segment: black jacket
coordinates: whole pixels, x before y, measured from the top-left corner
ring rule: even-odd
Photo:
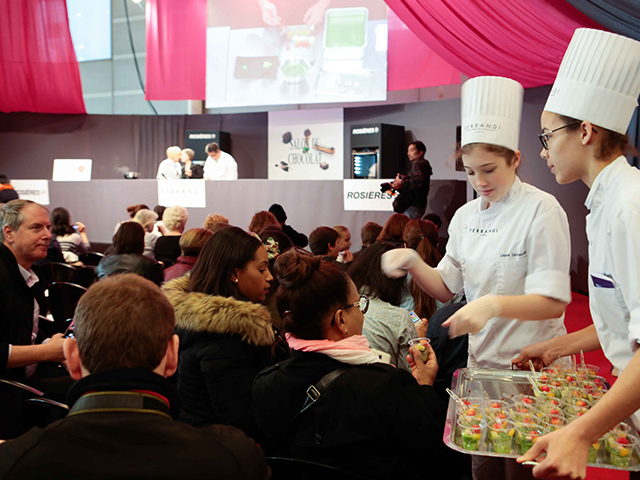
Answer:
[[[160,409],[150,407],[144,411],[131,411],[130,407],[108,412],[83,411],[56,422],[44,429],[35,428],[18,438],[0,445],[0,478],[21,480],[51,478],[78,479],[115,479],[119,478],[142,479],[177,478],[266,479],[269,472],[264,455],[254,442],[237,429],[218,425],[198,429],[174,420]],[[150,371],[133,369],[109,371],[87,376],[76,383],[69,392],[68,401],[70,405],[89,392],[104,392],[142,390],[155,400],[155,405],[161,405],[168,400],[171,415],[178,412],[178,400],[173,386],[165,379]]]
[[[270,349],[275,339],[268,310],[263,306],[246,301],[194,292],[187,292],[189,277],[184,276],[164,284],[163,290],[174,307],[176,318],[176,332],[180,338],[179,364],[177,373],[178,387],[183,406],[181,420],[195,426],[201,426],[216,423],[236,426],[255,439],[260,437],[256,429],[251,400],[251,385],[258,372],[272,364]]]
[[[122,273],[134,273],[151,281],[160,286],[164,280],[163,270],[160,264],[146,256],[133,254],[123,254],[119,255],[108,255],[101,260],[96,268],[96,274],[99,279],[112,275]]]
[[[7,370],[6,365],[8,357],[9,345],[30,345],[33,325],[34,305],[34,293],[27,285],[20,272],[15,256],[7,247],[0,243],[0,374],[1,378],[24,381],[25,367]]]
[[[411,206],[415,206],[422,209],[426,209],[430,185],[430,178],[433,173],[432,168],[428,160],[422,158],[413,162],[407,174],[403,180],[399,189],[400,195],[397,202],[402,205],[402,210],[397,213],[402,213]]]
[[[434,478],[433,464],[444,463],[448,454],[442,441],[444,422],[444,407],[431,386],[420,386],[408,372],[383,364],[349,366],[320,353],[293,351],[291,359],[269,368],[259,374],[253,384],[254,407],[259,427],[277,449],[277,453],[327,464],[356,472],[366,478],[423,478],[427,472]],[[300,411],[305,401],[307,388],[329,372],[346,365],[347,370],[328,388],[317,402],[307,410],[298,430],[289,431],[292,420]]]

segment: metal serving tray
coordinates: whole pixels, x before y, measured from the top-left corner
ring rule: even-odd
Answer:
[[[532,372],[516,370],[472,369],[459,369],[454,373],[451,388],[460,398],[473,397],[483,398],[485,390],[491,399],[500,398],[504,395],[516,395],[520,394],[533,395],[532,388],[528,381],[527,376]],[[448,447],[459,452],[467,454],[507,458],[517,458],[521,456],[514,450],[509,454],[501,454],[488,451],[486,439],[486,429],[481,439],[479,451],[472,451],[464,449],[455,442],[455,436],[457,412],[457,406],[454,400],[450,397],[448,407],[443,440]],[[630,465],[626,467],[616,466],[606,463],[604,448],[600,448],[597,463],[587,463],[591,467],[629,471],[640,471],[640,452],[636,446],[631,455]],[[633,435],[639,436],[630,420],[626,422],[630,425]]]

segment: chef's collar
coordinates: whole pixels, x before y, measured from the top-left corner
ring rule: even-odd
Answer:
[[[615,160],[604,168],[597,176],[594,181],[587,197],[585,201],[585,205],[590,211],[598,207],[602,204],[607,189],[611,181],[621,169],[627,161],[625,157],[621,155]]]
[[[485,209],[486,201],[487,203],[486,197],[482,197],[479,205],[480,213],[487,217],[491,217],[499,211],[513,199],[521,189],[522,183],[517,174],[511,187],[507,193],[499,200],[493,203],[489,208]]]

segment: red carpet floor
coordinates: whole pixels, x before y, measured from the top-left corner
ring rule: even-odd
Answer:
[[[588,297],[574,292],[572,302],[567,308],[565,316],[565,324],[569,333],[579,330],[592,324],[589,308]],[[601,366],[599,374],[607,379],[611,385],[616,380],[610,373],[611,367],[610,363],[601,351],[585,353],[585,363]],[[626,480],[630,477],[627,473],[615,470],[596,468],[588,468],[587,476],[587,480]]]

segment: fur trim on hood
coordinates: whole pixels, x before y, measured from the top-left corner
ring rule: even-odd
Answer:
[[[235,334],[241,336],[243,341],[258,346],[270,346],[275,340],[269,312],[264,306],[247,301],[195,292],[186,292],[190,276],[186,275],[166,283],[162,289],[175,309],[176,328],[192,331],[199,331],[220,334]]]

